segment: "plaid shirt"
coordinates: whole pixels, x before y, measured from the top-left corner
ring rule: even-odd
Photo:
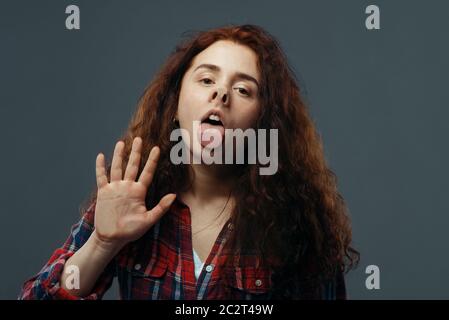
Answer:
[[[176,199],[167,213],[139,240],[129,244],[110,262],[97,281],[90,295],[81,299],[101,299],[112,283],[114,277],[118,277],[121,299],[149,299],[194,300],[198,299],[263,300],[270,299],[271,277],[270,269],[262,267],[256,268],[256,256],[249,255],[243,256],[238,265],[230,270],[222,268],[225,256],[223,248],[227,234],[232,230],[232,223],[228,220],[219,234],[198,278],[195,278],[191,234],[191,218],[189,208],[183,203]],[[70,235],[62,247],[56,250],[39,273],[24,283],[19,299],[79,299],[60,287],[59,283],[65,263],[88,239],[94,228],[94,220],[95,202],[87,210],[80,221],[72,227]],[[332,281],[323,283],[321,291],[321,299],[346,299],[346,293],[343,275],[341,274]],[[230,285],[226,291],[221,276],[226,273]]]

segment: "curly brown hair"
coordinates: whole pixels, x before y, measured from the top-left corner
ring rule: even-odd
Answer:
[[[172,120],[177,110],[181,81],[195,56],[218,40],[230,40],[249,47],[256,53],[261,77],[260,90],[261,111],[257,123],[257,128],[278,129],[278,172],[273,175],[259,175],[259,164],[239,166],[238,182],[233,192],[236,204],[234,211],[231,216],[234,227],[233,232],[226,244],[226,249],[236,257],[250,248],[260,254],[263,263],[270,265],[273,271],[273,298],[296,298],[301,296],[300,287],[318,286],[319,282],[332,278],[339,272],[346,272],[357,265],[359,253],[351,247],[351,228],[346,206],[342,197],[337,190],[336,175],[327,167],[321,142],[303,99],[294,74],[288,64],[287,59],[274,37],[260,27],[253,25],[223,27],[196,33],[177,46],[159,72],[145,90],[141,97],[137,108],[122,139],[125,143],[123,169],[126,166],[134,137],[143,137],[142,154],[139,175],[152,147],[156,145],[160,147],[161,153],[157,171],[148,192],[146,202],[148,207],[153,207],[165,193],[178,193],[189,186],[187,165],[173,165],[169,158],[170,150],[176,142],[170,141],[170,134],[175,126]],[[89,201],[96,200],[96,187]],[[226,259],[226,266],[236,262],[232,259]]]

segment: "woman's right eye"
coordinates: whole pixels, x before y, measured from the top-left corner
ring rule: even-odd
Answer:
[[[204,84],[208,85],[213,83],[213,81],[211,79],[207,78],[203,78],[202,80],[201,78],[201,82]]]

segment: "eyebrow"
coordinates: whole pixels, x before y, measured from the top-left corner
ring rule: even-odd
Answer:
[[[245,73],[241,72],[236,72],[236,76],[237,78],[247,80],[253,82],[259,87],[259,84],[257,80],[253,77]],[[220,67],[216,65],[210,64],[202,64],[195,68],[193,72],[201,68],[204,68],[209,69],[209,70],[218,72],[221,71]]]

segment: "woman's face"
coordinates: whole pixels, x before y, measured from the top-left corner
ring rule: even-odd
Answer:
[[[253,50],[246,46],[227,40],[221,40],[214,43],[197,55],[193,60],[191,66],[183,76],[178,104],[177,117],[181,128],[187,130],[191,137],[190,141],[186,141],[192,152],[191,144],[196,142],[200,144],[196,150],[206,147],[213,140],[201,138],[207,129],[212,129],[224,137],[224,129],[240,129],[244,130],[254,127],[260,111],[259,90],[260,77],[257,62],[257,56]],[[193,124],[194,120],[201,122],[195,133]],[[199,139],[193,140],[194,135]]]

